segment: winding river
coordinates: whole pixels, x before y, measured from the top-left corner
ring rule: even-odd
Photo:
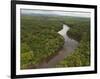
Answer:
[[[78,45],[78,42],[75,40],[68,37],[67,33],[70,28],[68,25],[63,24],[63,29],[62,30],[58,32],[61,36],[63,36],[65,42],[63,48],[58,52],[59,53],[47,62],[42,63],[39,68],[54,68],[58,62],[59,62],[64,59],[64,58],[70,54],[75,50],[73,49],[76,49]]]

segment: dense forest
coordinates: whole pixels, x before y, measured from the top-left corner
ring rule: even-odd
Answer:
[[[21,69],[24,69],[35,68],[39,65],[44,62],[48,62],[52,57],[56,55],[59,50],[61,49],[64,44],[64,38],[60,35],[57,32],[62,29],[62,27],[63,23],[68,25],[70,28],[70,30],[68,32],[68,36],[73,39],[77,40],[79,43],[77,49],[68,56],[66,56],[66,58],[58,63],[56,66],[57,67],[70,67],[85,66],[89,66],[90,64],[90,19],[88,18],[73,17],[69,16],[63,16],[65,17],[57,16],[37,16],[21,15]]]
[[[89,66],[90,64],[90,19],[88,18],[82,18],[70,17],[66,17],[65,21],[64,21],[68,26],[69,24],[70,29],[71,28],[68,32],[68,35],[69,37],[74,39],[78,41],[79,43],[79,45],[77,49],[75,49],[75,51],[64,59],[64,60],[60,62],[57,66],[58,67],[74,67],[85,66]]]
[[[64,41],[63,37],[58,34],[57,32],[61,29],[62,29],[62,24],[55,20],[51,20],[46,18],[48,17],[36,16],[21,16],[21,69],[34,68],[35,68],[42,62],[48,61],[50,58],[56,54],[57,54],[58,49],[62,48],[60,47],[63,46],[64,42]]]

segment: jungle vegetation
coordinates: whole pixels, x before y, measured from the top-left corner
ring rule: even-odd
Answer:
[[[85,66],[89,66],[90,64],[90,18],[75,17],[67,16],[62,16],[64,17],[58,16],[37,16],[21,15],[21,69],[24,69],[35,68],[43,62],[46,62],[51,58],[57,54],[57,53],[62,47],[64,43],[64,40],[62,36],[57,33],[58,31],[62,29],[62,27],[63,23],[68,25],[70,28],[70,30],[68,32],[68,36],[73,39],[78,41],[79,43],[78,47],[77,48],[73,53],[68,56],[66,56],[66,58],[58,63],[56,67],[74,67]]]
[[[72,18],[74,17],[69,17],[69,20],[66,16],[67,20],[66,18],[64,22],[68,25],[69,25],[70,29],[68,32],[68,35],[69,37],[74,39],[78,41],[79,43],[79,45],[77,49],[76,48],[74,52],[73,52],[62,61],[58,64],[57,63],[57,67],[74,67],[85,66],[89,66],[90,64],[90,18],[74,18],[76,17]]]
[[[63,47],[64,41],[63,37],[58,34],[57,32],[61,29],[62,29],[62,24],[55,20],[45,19],[48,17],[44,17],[38,16],[40,17],[36,16],[38,17],[34,16],[21,16],[21,69],[27,69],[33,67],[31,68],[36,68],[41,62],[48,61],[53,55],[57,54],[57,52],[61,47],[62,45]]]

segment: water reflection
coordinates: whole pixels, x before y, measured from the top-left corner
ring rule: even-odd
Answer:
[[[70,28],[69,29],[68,25],[63,24],[63,29],[58,32],[61,36],[63,36],[65,42],[63,48],[59,51],[57,55],[53,57],[50,61],[46,62],[45,62],[38,67],[39,68],[52,68],[56,67],[56,64],[61,61],[70,54],[77,48],[78,44],[79,43],[75,40],[68,37],[67,33]]]

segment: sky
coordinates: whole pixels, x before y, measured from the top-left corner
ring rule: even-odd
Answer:
[[[74,12],[66,11],[56,11],[50,10],[52,11],[48,10],[39,10],[25,9],[21,9],[21,13],[24,14],[42,14],[46,15],[44,14],[48,15],[52,15],[65,16],[69,16],[82,17],[90,17],[90,13],[88,12],[80,12],[76,11],[78,12],[72,11]]]

